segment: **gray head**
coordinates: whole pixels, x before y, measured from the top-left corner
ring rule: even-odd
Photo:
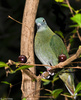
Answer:
[[[37,18],[35,21],[37,26],[37,31],[41,31],[47,27],[47,24],[44,18],[43,17],[39,17],[41,18]]]

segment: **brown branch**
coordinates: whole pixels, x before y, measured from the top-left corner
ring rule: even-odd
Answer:
[[[16,22],[20,24],[22,24],[22,23],[15,19],[9,15],[8,14],[8,18],[9,18]]]
[[[62,68],[67,65],[69,64],[76,59],[79,58],[79,57],[81,53],[81,47],[77,50],[76,54],[75,54],[71,57],[69,58],[65,61],[60,63],[53,67],[53,69],[58,68]]]
[[[76,28],[77,31],[76,32],[79,39],[81,42],[81,37],[79,31],[79,27]]]
[[[69,2],[69,0],[65,0],[65,1],[69,8],[71,13],[72,13],[72,16],[74,16],[74,15],[73,11]],[[79,27],[76,27],[76,32],[79,39],[81,42],[81,37],[79,31]],[[70,50],[71,44],[69,43],[67,47],[67,51],[69,52]],[[75,34],[74,32],[73,37]]]
[[[71,44],[69,43],[67,47],[67,52],[71,51],[70,50]]]
[[[74,53],[74,55],[63,62],[61,62],[53,67],[53,68],[48,71],[53,72],[54,69],[59,68],[65,68],[63,67],[69,64],[76,59],[79,58],[79,57],[81,53],[81,46],[77,51],[75,55]],[[47,77],[49,74],[48,72],[44,73],[47,75],[45,76],[43,77]],[[78,68],[78,67],[77,66],[77,68]]]
[[[46,66],[51,67],[51,70],[49,70],[50,72],[57,68],[65,68],[63,67],[69,64],[73,62],[72,61],[76,60],[78,57],[79,59],[79,57],[81,53],[81,46],[74,55],[69,58],[65,61],[64,62],[60,62],[60,63],[54,66],[45,65],[39,64],[31,64],[21,63],[17,63],[11,60],[7,60],[9,61],[5,64],[11,65],[15,64],[17,66],[26,65],[39,66]],[[28,77],[32,77],[30,78],[34,79],[32,78],[37,79],[37,76],[29,70],[26,70],[26,74],[30,76]],[[69,68],[81,69],[81,67],[77,66],[78,67],[66,67]],[[49,75],[49,73],[47,72],[43,75],[45,75],[45,77]]]
[[[65,1],[69,8],[71,13],[72,13],[72,16],[74,16],[74,15],[73,11],[69,2],[69,0],[65,0]],[[78,29],[79,31],[79,27],[76,28],[77,30],[76,32],[79,39],[81,42],[81,37],[79,33]],[[67,51],[69,52],[70,50],[71,44],[69,43],[67,47]],[[74,38],[75,34],[75,32],[73,35]]]
[[[73,13],[73,11],[69,2],[69,0],[65,0],[65,1],[69,8],[71,13],[73,14],[71,15],[75,15]]]
[[[74,97],[64,94],[59,94],[65,97],[72,98]]]
[[[73,17],[74,15],[73,11],[69,2],[69,0],[65,0],[66,4],[68,5],[69,9],[72,14]],[[69,43],[67,47],[67,51],[69,52],[70,50],[71,44]]]
[[[33,91],[32,93],[31,93],[24,98],[26,98],[30,97],[30,95],[34,93]],[[36,92],[38,92],[44,89],[42,88],[35,91]],[[35,97],[37,97],[36,94]]]
[[[30,64],[34,64],[34,50],[33,46],[34,32],[34,27],[36,14],[39,2],[39,0],[26,0],[25,5],[22,24],[21,40],[21,44],[20,55],[24,55],[28,58],[29,56],[28,62],[30,62]],[[22,81],[21,88],[22,94],[22,98],[24,98],[24,92],[27,96],[28,95],[33,92],[33,94],[31,94],[31,98],[26,98],[29,100],[37,100],[40,98],[35,99],[37,98],[34,98],[34,95],[36,95],[35,91],[36,89],[36,81],[32,81],[32,79],[28,76],[26,71],[25,70],[27,69],[23,70],[22,75]],[[35,67],[29,68],[31,70],[31,72],[35,74]]]

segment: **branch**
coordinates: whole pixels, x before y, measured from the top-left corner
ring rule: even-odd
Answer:
[[[55,70],[57,68],[64,68],[64,66],[68,65],[69,64],[73,61],[77,59],[77,57],[78,59],[81,53],[81,46],[74,55],[69,58],[65,61],[64,62],[60,62],[60,63],[54,66],[47,65],[37,64],[33,64],[21,63],[17,63],[11,60],[7,60],[9,61],[5,64],[11,65],[9,66],[14,65],[19,66],[26,65],[39,66],[43,67],[41,66],[47,66],[52,68],[48,71],[53,72],[53,70]],[[27,75],[31,78],[34,79],[38,80],[37,79],[38,77],[28,69],[26,70],[25,70]],[[66,67],[66,68],[70,68],[81,69],[81,67],[77,66],[78,67]],[[49,72],[46,72],[44,75],[46,78],[49,74]],[[39,76],[39,78],[40,78],[40,77]]]
[[[81,37],[79,31],[78,32],[79,28],[80,27],[75,28],[78,30],[76,32],[79,39],[81,42]]]
[[[65,0],[66,4],[68,5],[69,9],[72,14],[73,17],[74,15],[74,14],[71,6],[69,2],[69,0]],[[76,32],[79,39],[81,42],[81,37],[79,31],[79,27],[76,27]],[[70,50],[71,44],[69,43],[67,47],[67,51],[69,52]],[[73,37],[75,34],[74,32]]]
[[[52,67],[54,68],[52,68],[48,71],[53,72],[54,69],[59,68],[65,68],[63,67],[69,64],[76,59],[79,58],[79,57],[81,53],[81,46],[77,51],[75,55],[74,53],[74,55],[63,62],[61,62],[58,64],[54,66]],[[46,72],[44,77],[47,77],[49,74],[50,73]],[[76,68],[80,68],[81,69],[79,66]],[[72,67],[71,66],[71,68],[72,68]]]
[[[70,10],[70,11],[72,14],[73,16],[73,11],[70,4],[68,0],[65,0],[65,1],[67,4]]]

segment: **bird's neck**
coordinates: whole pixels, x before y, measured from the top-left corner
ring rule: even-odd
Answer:
[[[37,37],[39,41],[41,41],[45,42],[50,40],[50,38],[56,33],[52,33],[54,32],[47,26],[48,27],[41,30],[37,30],[37,32],[36,37]]]
[[[46,30],[47,28],[47,26],[42,26],[38,28],[37,32],[41,32]]]

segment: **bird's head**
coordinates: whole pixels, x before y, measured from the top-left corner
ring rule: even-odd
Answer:
[[[44,18],[43,17],[39,17],[41,18],[37,18],[35,21],[37,26],[37,31],[41,31],[45,29],[47,26],[47,24]]]

